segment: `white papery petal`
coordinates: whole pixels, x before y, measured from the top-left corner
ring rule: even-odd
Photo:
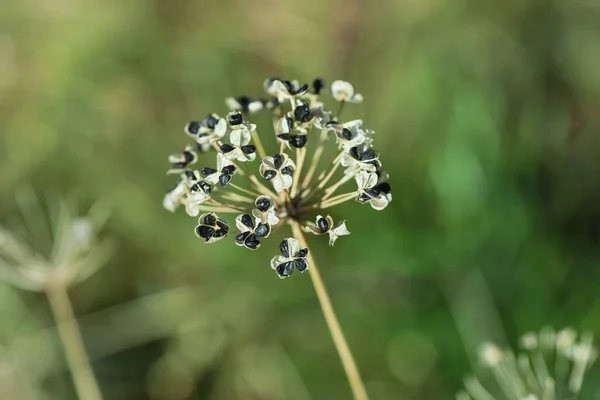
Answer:
[[[280,192],[286,189],[282,174],[278,173],[276,175],[271,181],[276,192]]]
[[[331,85],[331,93],[335,100],[340,101],[345,101],[351,98],[354,94],[354,88],[352,84],[346,81],[336,80]]]
[[[361,94],[357,93],[355,95],[345,101],[347,101],[353,103],[359,103],[363,101],[363,97]]]
[[[204,178],[203,180],[208,183],[212,186],[216,185],[219,181],[219,178],[221,174],[220,172],[216,172],[214,173],[209,175]]]
[[[176,209],[180,204],[180,203],[177,198],[176,198],[170,194],[172,193],[168,193],[164,196],[163,200],[163,204],[162,202],[164,208],[173,213]]]
[[[250,231],[254,230],[253,229],[248,227],[244,224],[242,223],[241,219],[244,214],[241,214],[237,216],[235,221],[237,229],[242,233]],[[255,218],[255,220],[255,227],[257,223]]]
[[[363,120],[359,119],[355,120],[354,120],[346,122],[342,124],[342,127],[350,130],[355,129],[361,129],[363,124]]]
[[[288,261],[289,261],[289,259],[281,255],[276,255],[278,256],[273,257],[270,262],[271,268],[275,270],[277,267],[279,265]]]
[[[291,260],[300,249],[300,243],[298,240],[291,238],[287,238],[289,239],[285,239],[288,241],[288,245],[290,257]]]
[[[389,200],[386,195],[382,194],[381,195],[375,198],[369,202],[373,209],[378,210],[382,210],[387,207],[388,204],[391,199],[391,195],[388,196],[390,196]]]
[[[260,101],[252,101],[248,106],[248,110],[250,113],[254,113],[260,111],[263,107],[263,103]]]
[[[357,173],[354,177],[356,181],[358,189],[362,191],[363,190],[371,188],[377,184],[378,177],[376,173],[372,172],[369,172],[362,170]]]
[[[275,127],[276,133],[276,134],[280,134],[289,133],[290,131],[289,126],[285,117],[281,117],[277,122]]]
[[[282,178],[283,185],[284,189],[287,189],[291,187],[293,183],[293,179],[292,176],[285,174],[281,174]]]
[[[242,108],[241,104],[234,98],[232,97],[225,99],[226,105],[231,111],[238,111],[242,109]]]
[[[230,135],[230,140],[231,144],[237,147],[243,146],[249,144],[249,143],[251,139],[251,135],[249,131],[245,128],[241,128],[243,129],[233,129]]]
[[[282,154],[284,159],[282,165],[280,169],[282,169],[286,167],[290,167],[293,169],[297,168],[296,167],[295,162],[286,154],[284,153]]]
[[[223,168],[232,164],[223,154],[224,153],[218,153],[217,156],[217,168],[216,168],[219,173],[221,172]]]
[[[338,237],[341,236],[349,235],[350,233],[345,224],[345,221],[343,221],[334,228],[329,231],[329,246],[333,246]]]
[[[343,152],[340,161],[341,165],[345,167],[349,167],[354,166],[357,162],[357,160],[349,154],[347,152]]]
[[[220,138],[224,137],[227,132],[227,128],[228,126],[227,122],[224,118],[220,118],[214,129],[214,136],[218,139],[222,139]]]
[[[361,176],[362,181],[362,185],[358,185],[360,189],[366,189],[371,188],[377,184],[378,177],[376,173],[373,172],[361,171],[355,176]]]
[[[277,225],[280,221],[280,220],[276,215],[274,210],[271,210],[267,212],[267,223],[270,225]]]
[[[260,167],[260,172],[261,176],[265,175],[262,173],[267,169],[274,170],[276,169],[274,163],[274,158],[270,156],[266,156],[262,159]]]

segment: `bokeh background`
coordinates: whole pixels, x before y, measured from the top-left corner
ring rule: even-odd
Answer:
[[[352,80],[366,101],[345,111],[377,132],[376,145],[391,176],[395,199],[384,212],[348,203],[334,214],[346,219],[352,234],[329,249],[325,240],[312,240],[312,248],[372,399],[450,399],[462,385],[462,377],[476,366],[475,350],[480,340],[493,339],[514,345],[521,333],[548,325],[600,332],[600,173],[600,4],[592,0],[551,1],[391,0],[221,1],[157,0],[4,0],[0,5],[0,222],[18,231],[16,194],[25,186],[42,196],[63,193],[77,198],[84,210],[99,199],[113,210],[103,233],[118,242],[117,254],[100,272],[69,290],[94,369],[106,399],[348,399],[351,395],[308,276],[302,274],[281,282],[267,264],[272,254],[265,250],[250,254],[226,241],[206,247],[191,233],[195,222],[183,213],[170,214],[161,207],[162,197],[171,180],[165,176],[166,156],[187,143],[182,128],[188,120],[224,110],[225,96],[262,93],[262,81],[271,75],[309,81],[316,77]],[[0,374],[17,384],[1,398],[74,399],[75,394],[45,296],[0,283]],[[582,399],[597,398],[600,378],[593,368],[586,380]]]

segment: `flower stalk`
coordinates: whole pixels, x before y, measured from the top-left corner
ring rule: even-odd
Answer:
[[[342,329],[337,318],[330,299],[317,266],[310,251],[307,256],[310,267],[309,273],[326,322],[336,349],[338,353],[355,399],[358,400],[368,400],[368,396],[351,351],[349,347]],[[308,244],[299,224],[295,222],[291,224],[294,237],[300,242],[301,246],[308,248]]]
[[[71,302],[63,285],[59,284],[53,285],[46,290],[46,294],[56,323],[59,336],[64,349],[65,355],[79,400],[102,400],[102,396],[91,366],[76,319]]]

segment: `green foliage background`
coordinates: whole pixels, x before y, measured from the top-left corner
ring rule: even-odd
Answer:
[[[205,247],[192,233],[194,221],[182,213],[172,215],[161,208],[162,196],[171,179],[165,177],[166,156],[186,143],[181,129],[188,120],[225,110],[223,99],[229,95],[260,94],[265,77],[281,76],[308,82],[317,76],[353,81],[366,102],[348,109],[377,132],[376,145],[390,174],[395,199],[384,212],[349,203],[339,211],[353,233],[329,249],[325,240],[312,241],[313,250],[372,399],[450,399],[461,386],[462,377],[476,366],[474,351],[483,338],[515,344],[519,334],[548,325],[600,331],[600,252],[600,139],[600,6],[593,0],[550,1],[334,0],[323,1],[227,0],[217,2],[178,0],[4,0],[0,8],[0,218],[5,225],[14,227],[17,188],[30,185],[40,194],[73,193],[86,205],[101,199],[114,209],[105,233],[119,241],[119,253],[103,270],[70,291],[98,379],[106,399],[349,399],[350,393],[308,276],[279,281],[267,264],[272,255],[266,249],[250,254],[227,241]],[[44,296],[0,286],[0,342],[44,395],[30,398],[70,399],[75,397]],[[596,370],[590,372],[582,398],[593,398],[600,384]]]

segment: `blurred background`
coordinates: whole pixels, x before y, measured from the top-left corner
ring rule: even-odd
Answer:
[[[350,80],[365,97],[364,103],[345,109],[345,117],[364,118],[366,126],[377,131],[375,144],[390,175],[395,197],[385,212],[347,203],[337,211],[353,233],[329,249],[325,239],[311,242],[333,302],[372,399],[452,399],[465,374],[477,366],[475,351],[480,340],[491,339],[514,345],[521,334],[548,325],[600,332],[600,173],[600,3],[592,0],[551,1],[335,0],[320,1],[228,0],[217,2],[178,0],[4,0],[0,6],[0,223],[19,233],[19,191],[26,186],[43,198],[61,194],[76,198],[83,212],[98,200],[113,209],[102,233],[119,245],[113,258],[95,275],[68,290],[92,364],[105,399],[349,399],[351,394],[308,276],[302,274],[281,282],[267,264],[272,254],[265,250],[250,254],[226,241],[206,247],[191,233],[196,222],[182,212],[170,215],[160,204],[173,179],[165,176],[168,155],[188,143],[182,131],[186,121],[225,111],[225,96],[263,94],[262,81],[271,75],[311,82],[315,77]],[[46,296],[2,283],[0,287],[0,380],[4,379],[2,399],[76,399]],[[597,398],[600,377],[593,368],[584,384],[582,399]]]

